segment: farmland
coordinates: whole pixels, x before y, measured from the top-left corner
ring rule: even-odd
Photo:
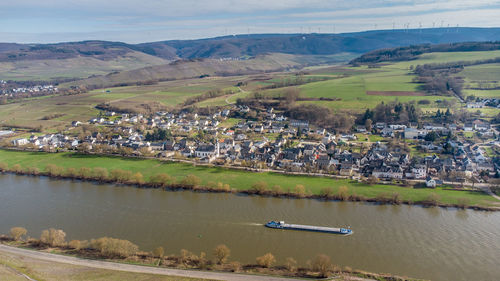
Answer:
[[[259,92],[265,95],[275,96],[283,94],[289,87],[267,89],[268,85],[296,77],[293,73],[284,72],[224,77],[196,78],[163,82],[153,85],[118,87],[101,89],[73,96],[58,96],[39,98],[0,106],[0,125],[5,126],[15,126],[33,128],[42,125],[46,128],[56,129],[74,120],[85,121],[97,115],[96,104],[107,103],[118,108],[135,108],[152,103],[171,108],[177,107],[189,98],[214,90],[232,90],[234,94],[225,95],[202,101],[194,105],[199,107],[216,106],[226,106],[236,102],[238,98],[244,98],[255,92]],[[433,113],[442,107],[441,101],[445,99],[458,101],[454,96],[424,95],[419,84],[412,81],[415,77],[410,68],[419,64],[486,59],[500,56],[500,51],[479,52],[430,53],[422,55],[416,60],[382,64],[375,68],[342,66],[309,67],[304,70],[304,79],[328,78],[328,80],[308,83],[293,87],[298,89],[301,97],[314,99],[298,103],[314,103],[336,110],[344,110],[353,113],[360,113],[366,109],[375,107],[378,103],[394,101],[406,102],[427,100],[426,104],[417,104],[424,112]],[[497,86],[498,82],[495,78],[500,72],[498,64],[468,66],[459,75],[464,77],[466,82],[464,92],[468,95],[474,95],[478,97],[498,97],[500,93],[499,89],[485,90],[470,89],[481,83]],[[480,111],[487,116],[494,116],[499,113],[499,109],[485,108]],[[49,114],[62,114],[62,116],[51,120],[41,121],[42,117]],[[234,86],[240,82],[246,82],[241,90]],[[319,100],[319,98],[328,98],[332,100]]]

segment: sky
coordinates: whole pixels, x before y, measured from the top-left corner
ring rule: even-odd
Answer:
[[[196,39],[236,34],[259,33],[337,33],[381,29],[388,29],[444,27],[500,27],[500,0],[309,0],[182,0],[1,0],[0,9],[0,42],[35,43],[49,43],[88,40],[104,40],[136,43],[178,39]]]

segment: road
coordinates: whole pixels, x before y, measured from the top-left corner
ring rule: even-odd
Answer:
[[[187,270],[163,268],[143,266],[127,264],[116,263],[104,261],[83,259],[67,256],[60,255],[37,251],[18,248],[0,244],[0,252],[5,252],[19,255],[31,258],[52,262],[62,263],[75,265],[102,269],[122,271],[138,273],[185,277],[194,278],[202,278],[218,280],[224,280],[247,281],[253,280],[270,281],[277,281],[292,280],[287,278],[241,274],[217,272],[211,272],[195,270]]]

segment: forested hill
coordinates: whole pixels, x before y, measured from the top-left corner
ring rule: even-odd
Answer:
[[[229,36],[209,39],[155,42],[151,43],[139,44],[138,47],[144,48],[144,51],[151,55],[163,56],[166,51],[176,50],[176,55],[181,58],[211,58],[230,57],[253,56],[266,53],[283,53],[301,55],[319,55],[334,54],[343,52],[356,53],[364,53],[383,48],[389,48],[422,44],[435,44],[480,41],[491,41],[500,40],[500,28],[435,28],[431,29],[391,30],[372,31],[340,34],[274,34]]]
[[[87,41],[67,43],[45,44],[10,44],[0,43],[0,61],[38,60],[43,59],[66,59],[76,57],[91,57],[103,60],[109,60],[132,52],[139,53],[164,60],[191,59],[196,58],[236,58],[271,53],[282,53],[298,55],[321,55],[343,53],[364,53],[383,48],[389,48],[422,44],[436,44],[477,41],[493,41],[500,40],[500,28],[434,28],[432,29],[388,30],[338,34],[262,34],[229,36],[206,39],[190,40],[180,40],[135,44],[130,44],[119,42],[97,41]]]
[[[402,47],[387,49],[381,49],[367,53],[351,61],[350,64],[356,65],[357,64],[367,64],[391,61],[406,61],[416,59],[422,54],[436,52],[461,52],[484,51],[500,50],[500,41],[494,42],[475,42],[455,43],[432,45],[428,44],[418,45],[414,45],[406,47]]]

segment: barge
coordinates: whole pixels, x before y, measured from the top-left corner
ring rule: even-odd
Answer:
[[[349,235],[353,233],[351,229],[349,228],[338,228],[318,226],[303,225],[295,224],[288,224],[283,221],[270,221],[264,225],[269,228],[280,229],[295,230],[310,231],[328,233],[338,234],[345,235]]]

